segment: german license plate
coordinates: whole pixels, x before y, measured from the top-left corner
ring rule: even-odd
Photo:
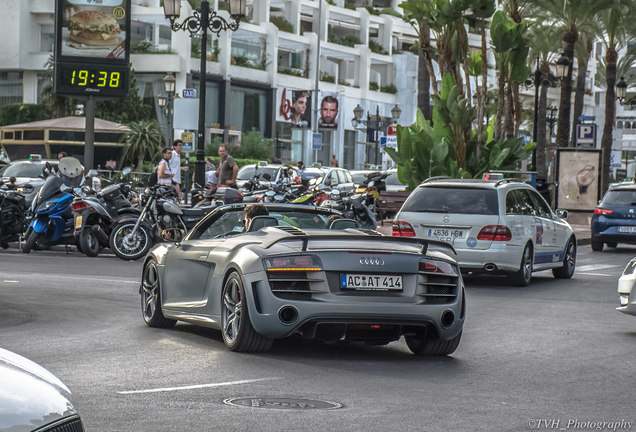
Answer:
[[[402,276],[396,275],[385,275],[363,274],[341,274],[341,288],[348,289],[352,289],[362,291],[402,291]]]
[[[625,233],[636,233],[636,226],[619,226],[618,228],[618,232]]]
[[[79,215],[75,217],[75,227],[76,229],[80,229],[82,226],[82,224],[83,216]]]

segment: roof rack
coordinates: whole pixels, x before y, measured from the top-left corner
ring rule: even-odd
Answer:
[[[497,187],[502,184],[515,182],[520,183],[525,183],[519,179],[511,178],[504,178],[506,179],[502,179],[496,182],[494,186]]]
[[[422,183],[426,183],[430,181],[440,180],[445,179],[453,179],[453,177],[447,176],[433,176],[435,177],[430,177],[424,180]]]

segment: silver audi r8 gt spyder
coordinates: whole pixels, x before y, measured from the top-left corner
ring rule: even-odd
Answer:
[[[422,239],[386,237],[375,231],[356,228],[355,221],[347,219],[333,220],[334,210],[288,204],[266,205],[270,215],[254,217],[247,232],[243,232],[243,203],[218,207],[198,223],[181,242],[160,244],[151,249],[144,261],[140,290],[143,319],[150,327],[172,327],[179,320],[221,330],[224,343],[233,352],[263,352],[270,348],[273,340],[294,335],[326,341],[359,341],[371,344],[387,344],[404,336],[412,353],[427,355],[447,355],[453,353],[460,343],[466,311],[463,280],[457,263],[450,256],[453,248],[445,243]]]
[[[82,421],[74,406],[70,390],[56,377],[41,366],[28,359],[10,351],[0,348],[0,431],[15,432],[84,432]]]

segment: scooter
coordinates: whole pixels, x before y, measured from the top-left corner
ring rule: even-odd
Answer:
[[[57,172],[48,176],[45,182],[33,201],[31,209],[33,218],[27,229],[25,237],[25,243],[22,247],[22,252],[28,253],[38,244],[45,246],[60,244],[76,244],[74,233],[71,203],[73,199],[73,188],[79,188],[84,181],[83,168],[78,159],[71,157],[65,157],[60,160]]]
[[[72,204],[75,233],[80,249],[89,257],[97,256],[101,247],[108,247],[110,234],[117,218],[122,216],[139,214],[140,210],[131,203],[136,200],[136,195],[131,186],[125,183],[116,183],[103,188],[100,192],[96,193],[85,185],[82,189],[87,188],[86,192],[75,198]],[[125,168],[122,173],[124,176],[130,172],[130,168]]]

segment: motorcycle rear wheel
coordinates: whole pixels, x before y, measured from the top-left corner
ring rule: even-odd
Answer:
[[[109,240],[109,244],[111,249],[115,255],[124,260],[136,260],[146,255],[152,245],[151,234],[146,226],[140,225],[136,232],[132,233],[135,223],[133,220],[128,222],[122,222],[116,225],[113,229]]]
[[[91,229],[85,229],[80,233],[79,240],[79,250],[89,257],[94,257],[98,256],[100,248],[100,243],[96,233]]]

